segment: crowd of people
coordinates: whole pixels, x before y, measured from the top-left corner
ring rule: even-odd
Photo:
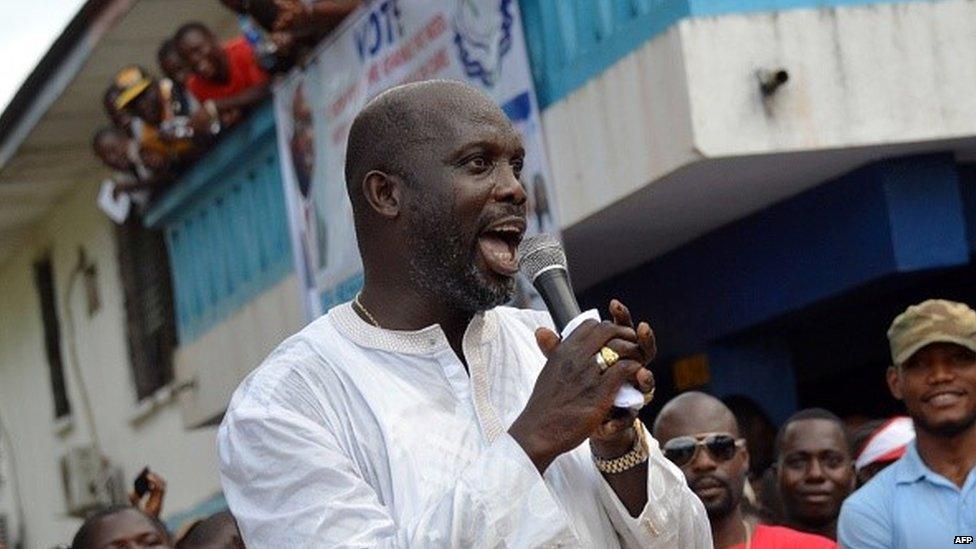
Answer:
[[[137,204],[144,205],[188,165],[205,153],[221,134],[244,118],[250,110],[269,97],[272,78],[288,70],[305,55],[349,13],[359,5],[358,0],[219,0],[238,17],[240,35],[222,43],[210,28],[200,22],[190,22],[181,26],[158,47],[157,64],[161,77],[143,66],[131,65],[121,68],[112,79],[103,95],[103,104],[109,123],[95,131],[92,144],[94,155],[112,171],[113,197],[128,194]]]
[[[940,300],[931,300],[911,307],[894,321],[888,333],[894,365],[888,371],[888,383],[893,395],[904,402],[909,415],[865,422],[851,430],[837,415],[821,408],[802,409],[785,421],[776,432],[758,404],[740,395],[721,400],[704,392],[686,391],[666,403],[654,421],[652,431],[665,456],[683,473],[690,488],[701,499],[710,522],[714,548],[827,548],[839,546],[853,548],[920,547],[974,521],[958,515],[972,509],[976,420],[976,313],[966,305]],[[241,548],[245,546],[231,511],[224,511],[186,526],[176,535],[171,535],[159,519],[167,483],[159,476],[147,470],[144,494],[131,494],[132,505],[110,507],[89,516],[70,545],[74,549],[109,547]],[[963,399],[966,405],[959,414],[953,406]],[[924,521],[909,521],[905,517],[925,517]]]

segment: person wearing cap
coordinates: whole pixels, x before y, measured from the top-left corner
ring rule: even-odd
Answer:
[[[116,73],[113,83],[119,90],[115,103],[116,108],[124,111],[141,122],[136,126],[135,137],[139,144],[140,155],[149,167],[157,171],[164,171],[173,163],[182,159],[191,153],[194,147],[193,137],[200,134],[195,128],[205,126],[210,118],[197,120],[195,113],[182,112],[172,99],[172,88],[160,85],[159,81],[150,75],[141,67],[133,65],[125,67]]]
[[[956,536],[976,536],[976,381],[976,313],[968,305],[944,300],[930,300],[910,307],[895,319],[887,333],[893,362],[886,375],[891,395],[903,402],[914,424],[916,437],[907,447],[902,458],[879,473],[845,502],[841,512],[838,529],[840,546],[847,548],[928,548],[953,547]]]
[[[915,439],[915,432],[911,418],[904,416],[898,416],[888,419],[870,421],[857,429],[852,435],[852,451],[855,455],[855,467],[858,487],[862,486],[882,470],[898,460],[906,453],[908,445]]]

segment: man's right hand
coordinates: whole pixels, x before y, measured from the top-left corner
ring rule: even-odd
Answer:
[[[542,474],[555,458],[581,444],[600,426],[612,409],[615,395],[622,384],[633,377],[643,366],[643,357],[634,329],[607,321],[599,322],[591,320],[579,325],[564,342],[553,331],[543,328],[536,331],[537,343],[547,359],[525,408],[509,429],[509,433],[522,447]],[[601,374],[595,356],[604,345],[609,347],[620,355],[620,360]]]

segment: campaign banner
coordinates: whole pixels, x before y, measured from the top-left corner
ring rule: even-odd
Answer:
[[[554,232],[558,226],[540,121],[517,1],[513,0],[373,0],[349,16],[337,30],[320,45],[309,64],[294,70],[274,88],[280,158],[295,259],[308,320],[314,319],[333,306],[353,298],[362,285],[362,270],[344,174],[346,143],[350,125],[363,106],[376,95],[399,84],[430,79],[457,79],[481,88],[498,103],[522,135],[526,152],[522,181],[529,196],[528,233]],[[515,305],[528,306],[537,301],[532,289],[521,279]]]

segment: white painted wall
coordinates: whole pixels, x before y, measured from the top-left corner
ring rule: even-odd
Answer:
[[[569,258],[578,290],[656,257],[710,231],[866,163],[891,156],[943,150],[969,156],[976,147],[976,90],[976,1],[946,0],[727,15],[682,20],[543,112],[543,124]],[[756,76],[758,69],[787,69],[791,80],[771,97],[763,100]],[[625,248],[595,255],[592,250],[606,250],[606,242],[626,242]]]
[[[976,3],[969,0],[949,0],[940,2],[884,3],[848,7],[798,10],[686,20],[680,25],[696,145],[707,157],[915,142],[976,135],[976,31]],[[757,69],[788,69],[791,80],[767,101],[762,101],[753,75]]]
[[[556,193],[563,227],[568,227],[674,170],[701,159],[694,147],[689,97],[680,32],[677,27],[672,27],[623,59],[567,97],[543,111],[543,122],[551,171],[558,187]]]
[[[91,393],[95,420],[105,455],[124,468],[127,478],[131,479],[147,464],[168,478],[169,487],[164,514],[180,511],[206,499],[219,490],[214,443],[215,428],[185,431],[179,407],[173,402],[163,405],[134,423],[136,404],[124,332],[124,313],[113,229],[109,221],[95,207],[96,186],[80,185],[29,238],[31,243],[0,268],[0,413],[11,437],[7,448],[15,453],[21,483],[29,548],[46,548],[69,541],[80,521],[66,517],[58,460],[68,446],[88,444],[90,431],[81,412],[77,381],[70,366],[70,352],[63,348],[73,414],[73,429],[61,436],[53,431],[53,407],[38,298],[33,279],[33,262],[47,250],[51,250],[60,302],[63,298],[67,277],[75,263],[79,246],[83,246],[90,259],[96,263],[102,308],[88,319],[81,290],[74,290],[72,304],[77,334],[77,351],[84,380]],[[0,488],[0,505],[10,504],[9,483]],[[64,323],[66,311],[61,308],[62,340],[67,341]]]
[[[298,277],[293,273],[273,287],[259,295],[229,317],[191,343],[180,347],[176,356],[176,368],[177,384],[192,382],[192,387],[180,393],[180,401],[186,427],[193,427],[222,416],[233,392],[244,378],[267,357],[273,349],[285,339],[300,330],[305,325],[305,316],[301,304]]]

